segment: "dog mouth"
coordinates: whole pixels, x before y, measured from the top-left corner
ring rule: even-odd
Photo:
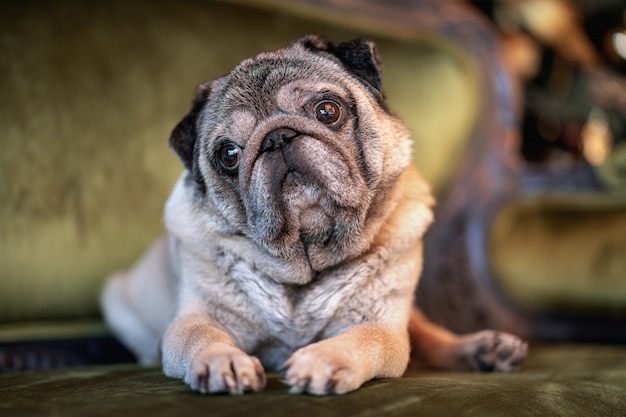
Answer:
[[[297,219],[298,228],[300,233],[300,239],[305,245],[316,244],[328,245],[336,225],[335,211],[337,210],[334,203],[317,183],[311,182],[309,178],[297,171],[292,170],[286,174],[282,187],[282,193],[284,204],[284,209],[289,219],[293,220]]]
[[[358,213],[362,212],[366,195],[362,180],[354,174],[348,156],[326,142],[312,136],[300,134],[294,135],[292,130],[282,133],[282,139],[271,143],[264,142],[252,168],[249,184],[245,193],[248,219],[251,235],[260,243],[276,255],[287,257],[294,251],[300,253],[296,248],[303,245],[306,253],[311,246],[326,247],[343,235],[342,231],[358,223]]]

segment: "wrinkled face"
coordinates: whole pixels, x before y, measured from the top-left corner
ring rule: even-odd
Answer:
[[[219,210],[227,221],[273,254],[280,257],[307,256],[312,267],[324,268],[331,258],[340,258],[358,237],[378,188],[392,176],[397,176],[407,164],[410,152],[407,138],[399,137],[390,116],[381,106],[380,97],[370,84],[352,73],[338,60],[326,54],[308,50],[297,45],[278,52],[260,55],[241,64],[225,77],[216,80],[207,86],[201,109],[196,115],[194,152],[196,176],[206,188],[205,197]],[[388,170],[383,169],[386,163],[393,164]]]

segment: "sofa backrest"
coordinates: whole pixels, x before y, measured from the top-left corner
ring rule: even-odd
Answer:
[[[312,31],[338,41],[367,35],[377,40],[384,66],[384,89],[391,107],[404,118],[415,137],[415,160],[436,191],[440,190],[474,125],[479,98],[473,69],[462,52],[436,36],[401,36],[393,30],[335,18],[329,12],[325,23],[316,17],[298,17],[286,11],[202,1],[150,2],[46,0],[38,2],[8,2],[0,5],[0,238],[0,323],[98,317],[98,294],[104,278],[116,269],[129,267],[150,242],[162,233],[162,206],[183,165],[168,148],[169,132],[188,110],[196,84],[226,72],[244,58],[285,45],[291,39]]]

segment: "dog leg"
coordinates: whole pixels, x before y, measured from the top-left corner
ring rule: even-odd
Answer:
[[[359,325],[340,335],[308,345],[296,351],[286,363],[284,375],[285,381],[291,388],[290,393],[307,393],[316,395],[341,394],[357,389],[366,381],[376,377],[399,377],[405,372],[409,356],[409,345],[406,334],[395,334],[384,328],[374,325]]]
[[[220,328],[211,324],[211,319],[201,314],[180,316],[175,320],[166,333],[163,343],[163,365],[164,373],[168,376],[183,379],[193,389],[202,393],[218,393],[227,392],[231,394],[241,394],[251,391],[255,392],[260,391],[264,388],[266,381],[264,370],[260,362],[257,358],[247,354],[237,347],[231,337]]]
[[[159,362],[160,357],[159,350],[160,335],[151,331],[141,319],[139,315],[127,297],[127,289],[126,284],[129,279],[127,273],[120,273],[111,277],[107,283],[102,293],[101,302],[103,306],[103,311],[106,321],[113,332],[128,349],[132,351],[140,364],[145,365],[153,365]]]
[[[419,310],[413,308],[409,326],[409,332],[413,351],[410,364],[422,367],[462,371],[477,371],[510,372],[519,368],[526,356],[528,347],[526,343],[516,336],[507,333],[490,330],[486,330],[462,336],[453,333],[427,320]]]
[[[174,316],[175,306],[175,281],[169,259],[167,238],[163,237],[155,242],[130,271],[117,273],[108,279],[101,296],[101,306],[106,321],[114,333],[125,346],[134,353],[140,363],[148,365],[155,364],[160,361],[159,345],[166,328]]]

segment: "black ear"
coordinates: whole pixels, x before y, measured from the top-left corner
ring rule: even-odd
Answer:
[[[198,132],[197,129],[197,121],[209,95],[211,90],[211,83],[207,82],[198,86],[195,95],[190,112],[179,122],[172,132],[169,141],[170,146],[177,154],[183,163],[186,169],[190,171],[197,180],[201,180],[200,174],[196,162],[196,145]]]
[[[300,39],[296,42],[302,44],[307,50],[326,52],[336,57],[343,65],[347,70],[378,92],[380,95],[382,86],[382,73],[381,64],[375,43],[370,40],[361,38],[339,43],[330,42],[323,37],[315,35],[309,35]]]

